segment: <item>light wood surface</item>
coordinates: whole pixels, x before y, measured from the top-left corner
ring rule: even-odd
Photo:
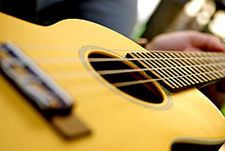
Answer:
[[[76,105],[72,112],[78,116],[92,131],[91,135],[81,138],[68,141],[61,137],[37,111],[0,75],[0,117],[1,121],[0,128],[0,151],[48,151],[52,150],[57,151],[103,151],[108,150],[135,151],[139,150],[144,151],[163,151],[170,150],[171,144],[175,142],[184,142],[204,144],[217,144],[225,142],[225,118],[207,98],[195,88],[193,88],[175,93],[168,94],[161,87],[159,90],[163,96],[164,100],[159,104],[147,103],[132,97],[124,93],[113,87],[97,74],[92,73],[92,68],[89,63],[85,63],[79,60],[86,59],[87,55],[95,50],[89,50],[83,53],[80,48],[86,46],[94,46],[101,47],[123,56],[128,52],[124,51],[117,51],[114,49],[127,50],[145,50],[134,42],[119,34],[104,27],[86,21],[78,20],[66,20],[48,27],[37,26],[0,13],[0,42],[12,41],[15,44],[37,64],[53,79],[74,98]]]

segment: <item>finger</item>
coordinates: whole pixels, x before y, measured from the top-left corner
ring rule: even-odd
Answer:
[[[209,34],[199,33],[201,34],[193,32],[192,34],[192,38],[191,41],[193,46],[203,50],[204,51],[210,51],[221,52],[225,52],[225,48],[221,41],[218,37],[213,36]]]
[[[190,47],[191,48],[187,48],[183,51],[188,52],[202,52],[202,50],[198,48],[194,48]]]

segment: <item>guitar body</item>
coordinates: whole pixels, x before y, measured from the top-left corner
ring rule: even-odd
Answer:
[[[139,150],[144,151],[150,150],[155,151],[171,150],[172,143],[189,143],[206,145],[221,144],[225,141],[225,118],[213,104],[196,88],[192,88],[174,93],[169,92],[156,83],[156,87],[162,96],[163,100],[161,103],[148,103],[127,94],[114,87],[103,78],[97,74],[89,62],[84,62],[90,53],[95,50],[107,52],[111,55],[115,54],[121,57],[125,57],[127,50],[136,50],[145,51],[144,49],[132,41],[121,35],[104,27],[86,21],[78,20],[66,20],[51,26],[45,27],[28,23],[1,13],[0,16],[0,41],[3,43],[7,41],[11,41],[16,45],[37,64],[55,81],[72,96],[75,101],[75,106],[71,112],[76,115],[91,129],[91,134],[86,136],[70,140],[66,140],[57,133],[43,116],[0,74],[0,117],[1,121],[0,128],[0,151],[13,151],[17,150],[26,151],[47,151],[51,150],[58,151],[103,151],[108,150],[135,151]],[[48,63],[53,60],[65,60],[52,63]],[[64,61],[68,59],[77,60],[72,62]]]

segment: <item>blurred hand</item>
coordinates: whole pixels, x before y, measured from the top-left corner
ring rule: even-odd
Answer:
[[[146,49],[151,50],[168,50],[187,51],[210,51],[221,52],[225,52],[225,48],[219,38],[216,37],[212,35],[199,32],[195,31],[178,31],[180,32],[175,32],[162,34],[158,36],[157,36],[150,42],[146,45]]]

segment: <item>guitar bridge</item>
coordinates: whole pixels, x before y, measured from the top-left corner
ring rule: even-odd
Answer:
[[[0,69],[2,73],[18,90],[20,92],[43,114],[45,118],[46,118],[59,130],[67,137],[71,137],[79,135],[88,133],[89,129],[74,115],[72,115],[71,110],[73,106],[73,101],[69,94],[68,94],[51,79],[30,59],[17,47],[13,44],[8,42],[8,43],[0,45]]]

